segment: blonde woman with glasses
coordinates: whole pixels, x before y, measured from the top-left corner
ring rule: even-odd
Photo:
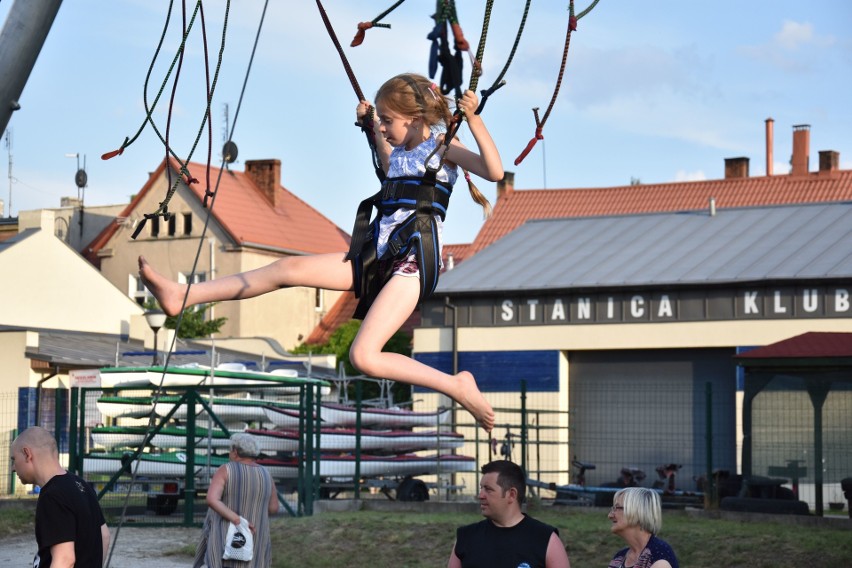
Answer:
[[[651,489],[639,487],[623,488],[615,493],[612,507],[608,515],[611,522],[611,531],[622,538],[628,546],[618,551],[610,562],[607,568],[679,568],[678,561],[670,545],[656,536],[662,525],[661,499],[658,493]]]

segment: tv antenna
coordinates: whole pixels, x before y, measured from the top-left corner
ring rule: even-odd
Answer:
[[[83,154],[83,164],[81,168],[80,163],[80,153],[68,153],[64,155],[68,158],[77,158],[77,170],[75,174],[75,183],[77,187],[77,197],[80,209],[79,225],[81,238],[83,234],[84,214],[84,204],[85,188],[87,187],[86,158],[85,154]]]
[[[229,107],[228,103],[224,103],[223,108],[224,119],[223,122],[223,141],[222,156],[225,168],[228,169],[228,165],[235,162],[238,154],[238,150],[237,146],[233,141],[229,139],[230,134]]]

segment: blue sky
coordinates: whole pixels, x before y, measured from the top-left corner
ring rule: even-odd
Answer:
[[[844,170],[852,168],[852,4],[846,0],[765,0],[700,2],[677,0],[601,0],[573,33],[564,82],[540,143],[519,167],[512,163],[534,133],[533,107],[547,108],[557,76],[567,24],[567,1],[535,0],[506,85],[490,99],[483,115],[518,189],[601,187],[629,184],[633,177],[647,183],[722,178],[725,157],[749,156],[751,176],[765,174],[764,119],[775,119],[774,174],[789,172],[793,124],[811,124],[811,170],[816,170],[819,150],[837,150]],[[143,120],[143,84],[167,15],[168,2],[144,0],[77,0],[64,2],[9,124],[12,134],[11,212],[58,206],[62,196],[76,196],[76,161],[65,154],[85,155],[89,182],[84,199],[91,206],[128,202],[163,158],[163,146],[149,125],[124,155],[105,162],[99,157],[135,134]],[[245,159],[280,158],[283,185],[349,232],[358,202],[377,189],[364,136],[353,126],[356,98],[313,2],[272,1],[269,7],[234,133],[239,150],[237,170]],[[403,71],[426,72],[434,0],[409,0],[385,19],[393,28],[370,30],[362,47],[348,47],[358,21],[370,20],[391,5],[393,0],[323,1],[360,84],[369,99],[384,79]],[[212,107],[214,164],[218,164],[225,131],[225,104],[233,121],[263,5],[261,0],[231,2],[223,64]],[[200,25],[196,23],[187,47],[172,118],[171,146],[185,159],[190,152],[205,109]],[[520,19],[523,1],[495,2],[480,88],[491,84],[505,62]],[[482,214],[459,183],[447,220],[445,238],[448,243],[471,242],[482,223]],[[203,2],[211,61],[214,69],[225,12],[224,0]],[[478,43],[484,0],[459,0],[459,19],[472,46]],[[154,97],[180,42],[171,32],[152,75],[149,99]],[[0,166],[0,195],[9,213],[9,172]],[[169,86],[154,116],[164,132]],[[206,161],[206,131],[191,160]],[[479,187],[493,202],[496,185],[480,180]],[[0,1],[0,20],[4,21],[12,0]],[[462,130],[461,141],[474,144],[470,134]],[[2,163],[8,164],[8,149],[2,145]]]

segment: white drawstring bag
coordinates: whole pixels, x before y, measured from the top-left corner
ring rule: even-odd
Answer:
[[[248,521],[244,518],[240,516],[240,525],[230,523],[227,531],[224,550],[223,559],[228,560],[247,561],[251,561],[253,556],[253,538]]]

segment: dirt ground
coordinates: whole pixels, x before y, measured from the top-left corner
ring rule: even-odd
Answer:
[[[183,555],[173,555],[169,553],[197,542],[201,532],[200,528],[186,528],[182,527],[158,528],[129,527],[125,526],[118,533],[116,546],[109,564],[109,568],[150,568],[154,565],[158,568],[185,568],[191,565],[193,558]],[[0,566],[15,568],[31,567],[36,548],[34,535],[27,534],[6,538],[0,538]],[[110,527],[112,535],[116,537],[116,528]]]

